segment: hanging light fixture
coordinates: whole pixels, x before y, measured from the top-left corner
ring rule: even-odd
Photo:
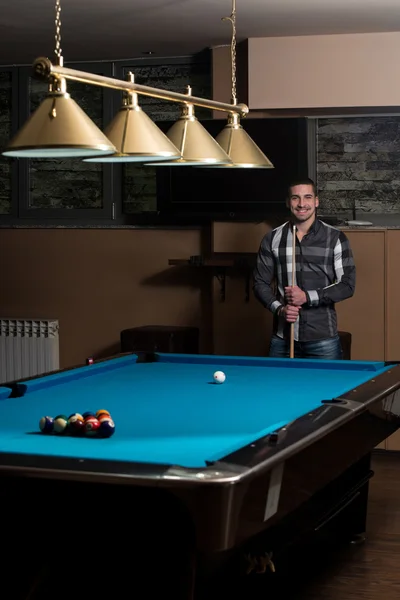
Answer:
[[[231,164],[221,165],[216,165],[215,168],[221,167],[240,168],[260,168],[269,169],[274,168],[272,163],[251,138],[244,129],[240,122],[240,115],[234,112],[228,115],[228,120],[227,124],[221,132],[216,136],[216,140],[227,154],[231,160]],[[231,102],[233,106],[237,106],[236,81],[236,0],[232,0],[232,12],[230,17],[225,17],[221,20],[231,21],[232,27],[231,56],[232,90],[232,98]]]
[[[253,167],[272,168],[271,163],[246,133],[240,123],[240,119],[249,113],[248,105],[236,103],[235,46],[235,0],[231,18],[234,28],[232,46],[232,100],[230,104],[191,95],[191,89],[189,85],[186,94],[135,84],[133,75],[126,81],[64,67],[61,49],[60,21],[60,0],[56,0],[56,32],[55,63],[44,57],[36,58],[33,67],[35,77],[48,83],[49,87],[48,95],[1,154],[12,157],[45,158],[59,157],[82,158],[87,161],[98,162],[126,162],[135,161],[155,166],[189,165],[207,167]],[[124,105],[108,127],[105,136],[71,98],[67,91],[66,83],[69,79],[91,85],[95,85],[124,92]],[[165,136],[139,107],[137,97],[141,94],[166,101],[179,102],[182,106],[182,115]],[[228,113],[228,124],[215,140],[203,127],[194,114],[195,105]]]
[[[227,124],[221,132],[216,136],[216,140],[232,160],[232,164],[227,166],[232,166],[232,168],[275,168],[272,163],[251,138],[240,123],[240,118],[238,114],[234,113],[229,115]]]
[[[212,166],[222,164],[230,164],[232,161],[226,153],[216,141],[206,130],[194,114],[194,106],[190,103],[185,103],[182,107],[182,112],[181,116],[175,124],[168,130],[167,135],[169,139],[178,149],[181,155],[177,160],[159,163],[152,163],[151,166],[194,166],[203,165]],[[191,95],[191,87],[187,86],[187,94]]]
[[[167,137],[141,108],[138,103],[138,94],[129,90],[124,92],[123,105],[104,132],[106,136],[117,149],[115,154],[84,159],[85,162],[133,162],[156,161],[171,159],[180,159],[180,152]],[[134,84],[134,74],[129,71],[127,80]]]
[[[92,156],[96,154],[109,154],[114,153],[116,149],[85,113],[74,101],[66,91],[66,81],[63,77],[53,76],[50,81],[48,94],[38,108],[31,116],[22,128],[10,142],[2,154],[11,157],[43,158],[87,156]],[[60,29],[61,25],[60,12],[61,14],[60,0],[56,0],[56,17],[55,21],[56,29],[56,43],[55,52],[58,66],[63,66]]]
[[[35,112],[8,145],[2,154],[10,157],[43,158],[80,157],[114,153],[116,149],[75,102],[65,90],[65,80],[56,79],[49,86],[49,93]]]

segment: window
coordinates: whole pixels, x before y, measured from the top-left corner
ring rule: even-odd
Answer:
[[[138,225],[161,225],[158,203],[156,168],[146,167],[133,163],[117,164],[87,163],[79,159],[12,159],[0,156],[0,223],[34,224],[109,225],[127,224]],[[185,93],[187,84],[191,86],[194,95],[211,98],[211,53],[207,51],[195,56],[166,59],[145,58],[128,61],[93,63],[70,63],[65,65],[80,70],[125,79],[129,70],[134,73],[136,82],[153,87]],[[12,136],[38,107],[47,94],[47,84],[33,78],[31,67],[0,67],[0,138],[3,148]],[[67,80],[67,90],[73,99],[95,123],[103,131],[120,107],[123,92]],[[143,109],[156,123],[176,119],[180,114],[179,103],[166,101],[140,96],[139,101]],[[207,109],[196,108],[196,115],[201,119],[212,115]]]

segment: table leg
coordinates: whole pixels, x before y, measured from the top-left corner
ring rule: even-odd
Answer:
[[[364,486],[360,487],[359,492],[352,505],[349,512],[349,522],[351,529],[350,544],[363,544],[366,540],[368,510],[369,490],[369,483],[373,473],[371,469],[371,455],[370,453],[360,461],[365,477],[365,481]]]
[[[186,563],[181,572],[176,572],[176,580],[179,590],[178,595],[174,594],[172,596],[181,600],[195,600],[196,594],[196,579],[197,563],[196,556],[194,551],[189,551]]]
[[[350,539],[350,543],[355,545],[362,544],[366,541],[368,503],[369,489],[369,483],[367,483],[360,489],[359,496],[355,500],[349,515],[352,525],[352,534]]]
[[[339,515],[339,519],[336,524],[338,531],[342,531],[345,537],[352,544],[363,544],[366,540],[369,491],[369,482],[373,475],[371,468],[371,456],[369,453],[358,462],[354,471],[352,471],[353,481],[356,487],[353,491],[349,490],[349,495]]]

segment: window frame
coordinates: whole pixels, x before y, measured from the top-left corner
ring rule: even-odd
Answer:
[[[11,159],[4,157],[5,160],[10,161],[11,165],[11,186],[10,211],[9,213],[0,215],[0,223],[10,223],[15,221],[18,217],[19,186],[20,170],[20,164],[18,159],[12,157]],[[19,101],[19,67],[15,66],[0,66],[0,72],[11,72],[11,137],[13,137],[17,132],[19,128],[19,113],[18,109]]]

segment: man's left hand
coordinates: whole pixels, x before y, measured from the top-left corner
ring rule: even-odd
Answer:
[[[307,297],[304,291],[297,286],[291,287],[285,287],[285,298],[288,303],[294,306],[301,306],[307,302]]]

